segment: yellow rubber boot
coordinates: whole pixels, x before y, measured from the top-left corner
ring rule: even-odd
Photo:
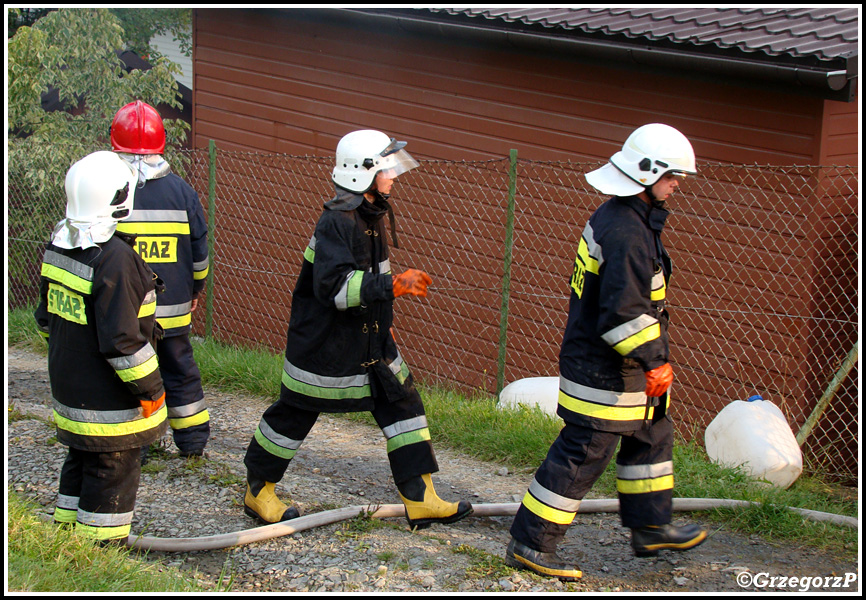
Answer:
[[[261,521],[266,524],[272,524],[296,518],[301,515],[296,507],[290,507],[283,503],[276,495],[274,490],[275,484],[271,482],[260,482],[252,481],[247,483],[247,488],[244,500],[244,509],[246,514]]]
[[[433,486],[430,474],[424,474],[409,481],[398,485],[399,494],[406,508],[406,515],[410,526],[422,529],[428,527],[434,523],[453,523],[471,514],[473,509],[470,503],[462,500],[458,502],[449,503],[438,497]]]

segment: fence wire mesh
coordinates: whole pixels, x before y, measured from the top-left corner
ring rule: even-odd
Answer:
[[[852,167],[783,167],[706,164],[669,200],[665,242],[675,265],[667,302],[671,313],[671,350],[675,376],[673,416],[681,434],[702,439],[703,429],[726,404],[758,393],[782,408],[795,434],[801,434],[807,470],[846,480],[857,478],[859,449],[859,360],[849,372],[841,369],[847,357],[856,355],[859,330],[859,230],[857,169]],[[412,267],[427,271],[434,280],[427,299],[396,300],[395,336],[417,379],[470,392],[496,393],[501,384],[527,377],[558,375],[558,352],[568,308],[568,283],[580,233],[593,210],[606,199],[586,184],[584,174],[600,164],[502,160],[462,162],[429,160],[398,179],[392,195],[397,227],[397,246],[390,257],[394,273]],[[207,149],[184,152],[183,173],[214,217],[211,227],[213,291],[205,310],[194,312],[194,332],[229,344],[283,350],[295,279],[323,203],[332,198],[332,158],[218,151],[211,161]],[[12,165],[8,174],[8,294],[11,307],[28,306],[35,302],[42,248],[65,205],[61,185],[54,196],[33,198],[20,171]]]

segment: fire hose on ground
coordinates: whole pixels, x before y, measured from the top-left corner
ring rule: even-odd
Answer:
[[[387,504],[383,505],[361,505],[325,511],[299,517],[291,520],[241,531],[200,537],[180,538],[158,538],[142,536],[129,536],[128,545],[134,549],[171,552],[184,552],[222,549],[289,535],[303,531],[363,516],[374,518],[395,518],[406,517],[404,504]],[[702,511],[720,508],[733,508],[755,506],[760,504],[748,501],[725,499],[674,498],[673,511]],[[810,520],[830,522],[841,526],[858,527],[858,520],[852,517],[794,507],[786,507]],[[515,516],[520,503],[474,504],[474,517]],[[618,512],[620,502],[616,499],[585,499],[580,505],[578,513],[599,513]]]

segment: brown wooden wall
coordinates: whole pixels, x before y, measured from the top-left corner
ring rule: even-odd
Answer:
[[[677,262],[676,301],[687,306],[702,300],[708,282],[740,270],[792,272],[790,283],[783,278],[772,305],[757,307],[779,313],[807,308],[826,283],[826,271],[815,269],[812,289],[795,284],[794,273],[814,269],[807,229],[791,235],[803,223],[855,218],[857,197],[832,191],[832,182],[821,183],[821,190],[785,182],[757,181],[731,186],[729,171],[714,168],[714,163],[774,165],[857,164],[857,106],[777,90],[681,77],[652,75],[568,56],[544,54],[385,29],[360,31],[331,12],[300,10],[195,9],[193,148],[203,148],[213,139],[220,149],[331,157],[341,136],[358,128],[374,128],[409,142],[408,150],[418,158],[469,161],[504,158],[515,148],[522,160],[583,162],[606,160],[637,125],[662,121],[678,128],[692,141],[705,182],[666,240],[672,255],[685,258]],[[573,245],[590,211],[603,199],[574,187],[570,197],[550,202],[531,217],[539,223],[514,260],[533,260],[533,242],[544,240],[554,247],[555,262],[538,266],[557,293],[573,256]],[[679,397],[694,399],[684,408],[703,423],[719,406],[708,406],[704,399],[726,393],[724,379],[710,377],[701,365],[729,361],[731,370],[744,368],[729,358],[749,353],[745,346],[725,352],[723,345],[738,344],[717,331],[683,327],[677,343],[698,357],[681,375]],[[498,316],[479,309],[483,325],[447,306],[441,310],[454,316],[447,329],[433,334],[452,338],[466,362],[489,364],[491,348],[463,352],[472,346],[479,330],[498,327]],[[410,175],[414,193],[429,184],[432,201],[403,211],[401,225],[419,240],[429,233],[411,230],[414,218],[439,223],[450,216],[436,192],[436,176]],[[792,350],[782,342],[776,358],[778,387],[805,393],[803,367],[813,352],[808,346]],[[536,330],[523,331],[522,300],[513,307],[513,336],[525,338],[526,354],[508,356],[513,378],[526,375],[540,359],[534,353]],[[501,278],[501,257],[495,251],[487,259],[474,261],[464,284]],[[715,229],[713,245],[729,245],[732,264],[720,269],[702,239],[709,221]],[[405,264],[429,265],[442,251],[409,247],[398,251]],[[747,291],[732,279],[729,295],[712,299],[725,309],[750,303]],[[785,338],[796,325],[769,319],[755,335]],[[519,192],[518,205],[526,205],[562,183],[536,182],[537,189]],[[824,245],[850,257],[851,237],[833,244],[836,229],[827,226]],[[774,184],[778,188],[758,210],[741,199]],[[487,201],[502,202],[498,181],[471,193]],[[766,368],[747,365],[749,381],[767,379]],[[792,223],[762,223],[782,207]],[[745,246],[738,227],[759,224]],[[491,223],[491,246],[501,241],[501,223]],[[558,345],[560,321],[545,332]],[[461,184],[451,181],[448,195],[461,194]],[[462,381],[470,387],[488,387],[489,381]],[[437,365],[425,365],[426,373],[438,373]],[[451,276],[464,270],[442,266]],[[462,257],[443,253],[459,263]]]

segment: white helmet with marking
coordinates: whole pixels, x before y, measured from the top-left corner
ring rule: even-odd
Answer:
[[[80,247],[84,248],[107,241],[115,232],[118,221],[128,218],[132,212],[137,179],[136,173],[118,154],[108,151],[97,151],[86,156],[71,166],[65,178],[65,189],[67,198],[66,219],[59,223],[53,235],[54,244],[66,248]]]
[[[376,175],[380,172],[385,172],[391,179],[419,165],[404,149],[406,142],[396,140],[379,131],[373,130],[359,130],[345,135],[338,144],[336,151],[336,164],[331,178],[338,187],[360,194],[367,192],[373,185]]]
[[[601,168],[586,174],[587,181],[602,193],[620,196],[635,195],[651,187],[663,176],[668,173],[687,174],[696,174],[695,154],[689,140],[678,130],[665,124],[653,123],[638,128],[628,137],[621,150],[611,157],[609,163]]]

